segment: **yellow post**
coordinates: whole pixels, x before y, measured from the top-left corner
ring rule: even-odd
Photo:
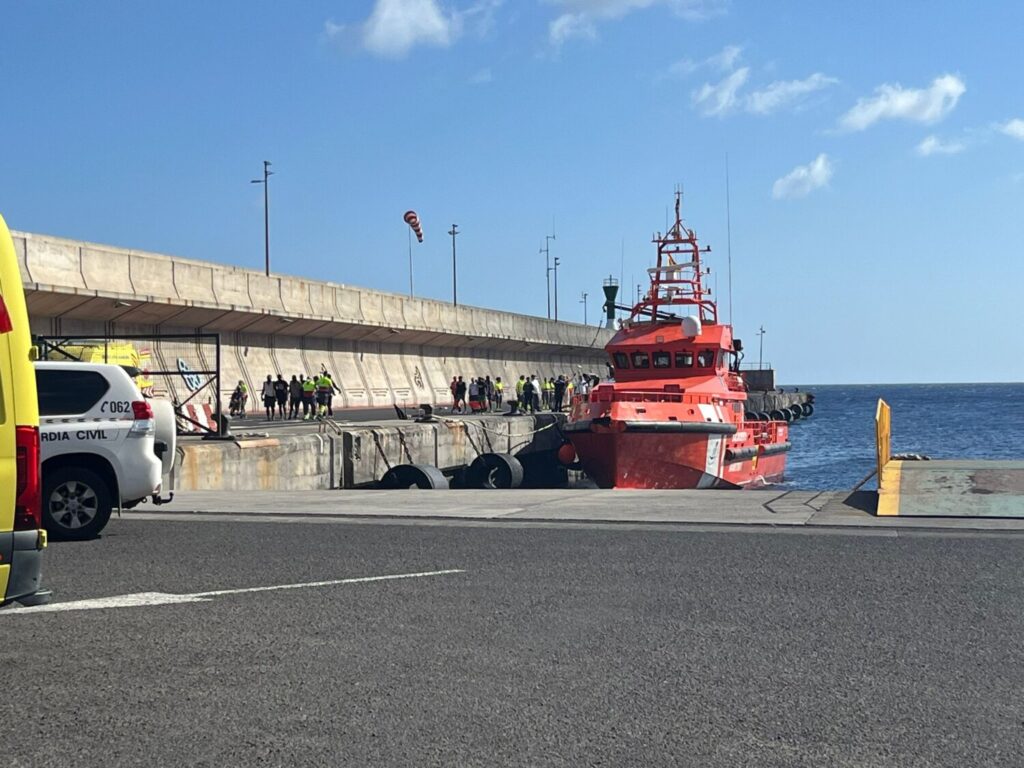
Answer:
[[[877,516],[899,516],[901,483],[901,461],[891,459],[891,413],[889,405],[883,400],[879,399],[876,411],[876,454],[878,466],[878,501],[876,511]]]
[[[891,457],[891,410],[889,405],[883,400],[879,398],[876,409],[876,451],[878,484],[881,489],[883,480],[883,470]]]

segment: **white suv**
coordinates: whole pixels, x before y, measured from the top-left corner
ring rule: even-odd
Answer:
[[[173,466],[175,447],[174,429],[160,428],[161,440],[156,440],[157,427],[152,404],[144,398],[128,374],[120,366],[77,362],[37,362],[36,375],[40,414],[43,524],[53,536],[69,539],[92,539],[107,523],[114,508],[129,508],[150,496],[159,501],[164,474]]]

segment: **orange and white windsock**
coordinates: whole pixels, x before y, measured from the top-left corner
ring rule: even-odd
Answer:
[[[415,211],[409,210],[404,215],[404,221],[409,225],[416,236],[418,242],[423,243],[423,234],[420,222],[418,216]]]

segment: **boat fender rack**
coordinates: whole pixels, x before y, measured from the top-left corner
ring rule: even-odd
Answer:
[[[725,459],[730,462],[751,459],[756,455],[761,456],[768,456],[788,452],[792,446],[790,442],[748,447],[737,449],[726,449]]]

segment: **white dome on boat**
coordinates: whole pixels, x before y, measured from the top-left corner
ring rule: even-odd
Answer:
[[[701,334],[702,330],[702,325],[700,320],[698,317],[690,316],[685,316],[681,322],[682,335],[687,338],[692,338]]]

